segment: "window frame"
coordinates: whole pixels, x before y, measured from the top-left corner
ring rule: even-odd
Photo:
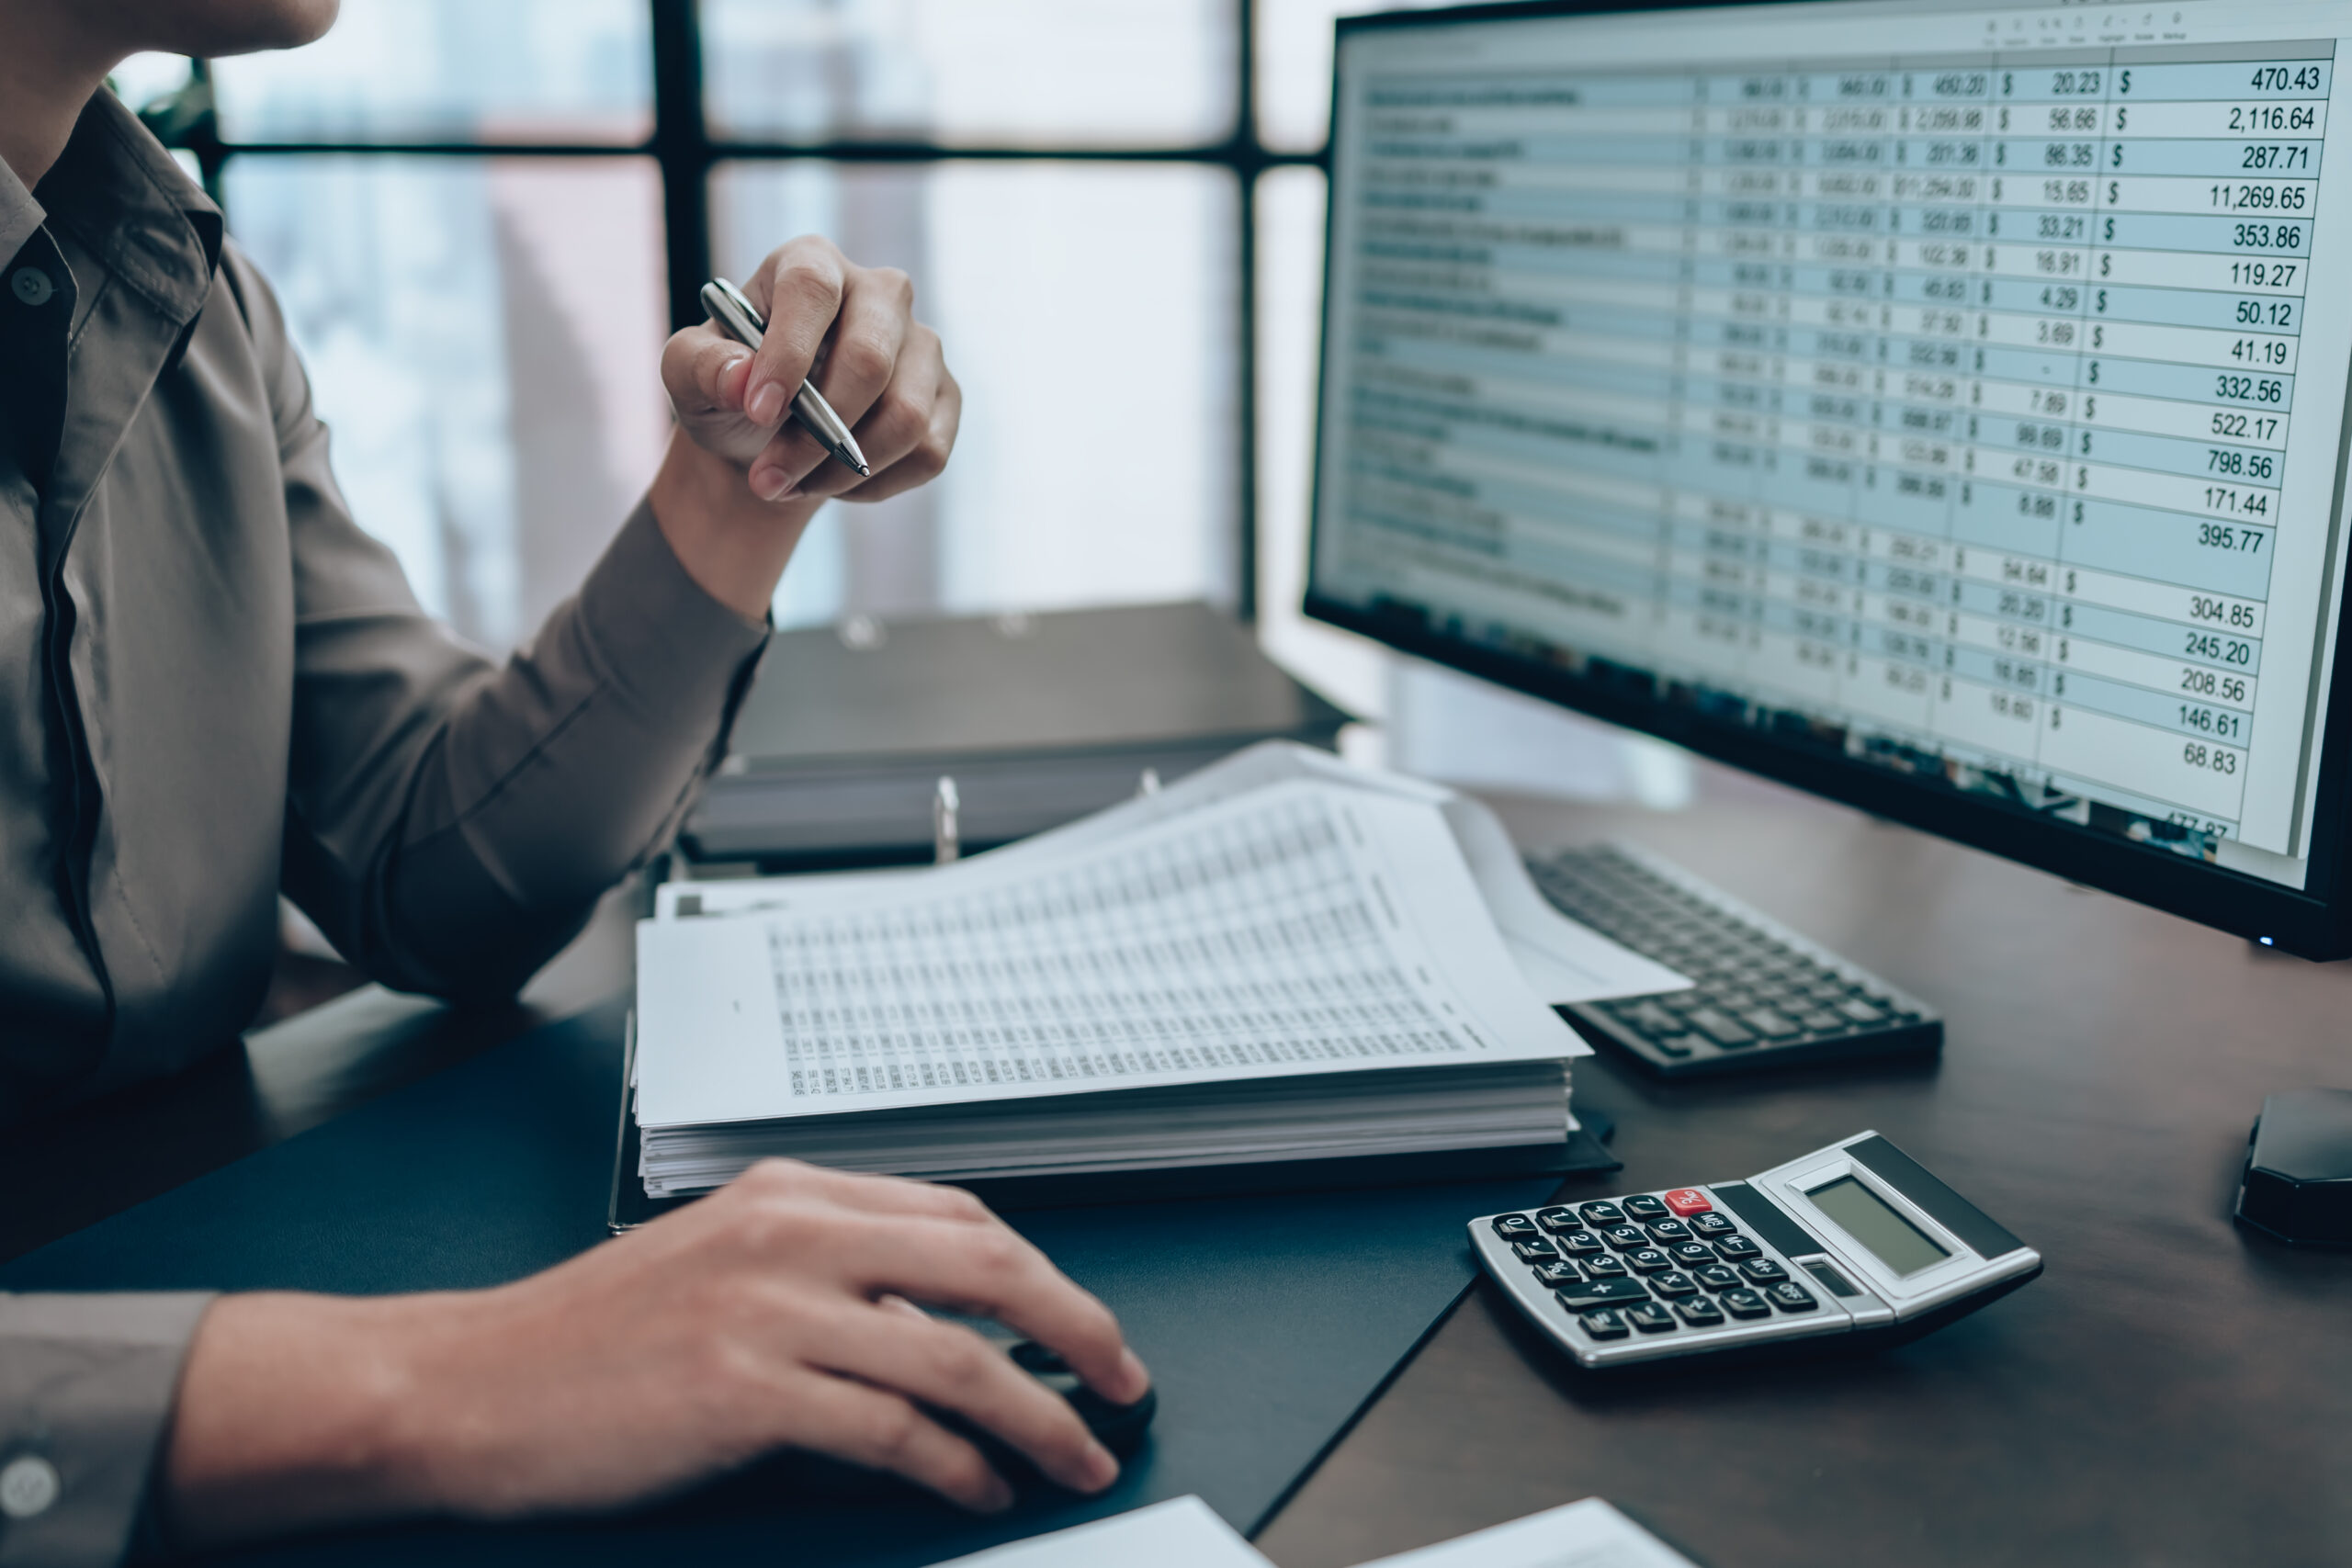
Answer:
[[[806,141],[713,137],[706,108],[700,0],[643,0],[649,9],[653,123],[649,136],[634,142],[339,140],[226,141],[210,109],[209,61],[190,62],[201,109],[161,128],[167,144],[193,155],[209,195],[221,200],[224,170],[233,159],[319,154],[652,160],[662,183],[668,315],[673,331],[700,321],[699,285],[711,275],[710,180],[720,162],[816,161],[853,166],[979,162],[1041,162],[1193,165],[1227,170],[1236,185],[1234,388],[1236,470],[1234,562],[1235,611],[1246,622],[1258,615],[1257,270],[1258,184],[1267,170],[1285,166],[1328,167],[1328,150],[1289,151],[1267,147],[1259,130],[1255,0],[1232,0],[1234,120],[1222,139],[1182,145],[1103,147],[1068,143],[963,145],[925,139],[821,138]]]

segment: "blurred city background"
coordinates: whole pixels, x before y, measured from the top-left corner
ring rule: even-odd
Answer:
[[[812,526],[775,599],[778,625],[1200,598],[1254,612],[1272,654],[1347,708],[1390,723],[1391,759],[1427,770],[1475,750],[1500,785],[1674,801],[1690,787],[1680,756],[1420,668],[1299,617],[1318,318],[1331,20],[1340,0],[345,0],[334,31],[306,50],[210,62],[138,56],[115,79],[224,202],[232,231],[276,283],[334,437],[334,462],[359,522],[395,549],[424,602],[493,652],[514,646],[576,585],[650,477],[667,432],[655,358],[671,325],[678,200],[659,157],[682,118],[660,95],[700,76],[693,137],[707,150],[707,235],[687,249],[738,280],[786,237],[822,231],[859,261],[904,267],[967,396],[959,450],[942,482],[875,507],[831,505]],[[655,33],[684,19],[700,43],[689,74],[662,66]]]

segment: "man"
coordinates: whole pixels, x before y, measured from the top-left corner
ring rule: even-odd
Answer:
[[[263,994],[281,887],[368,971],[390,984],[452,996],[507,993],[576,931],[599,892],[661,843],[713,756],[764,640],[766,604],[808,518],[826,498],[876,499],[932,478],[953,445],[961,397],[900,274],[854,267],[821,240],[795,241],[768,257],[748,285],[774,324],[756,357],[699,326],[673,336],[661,360],[678,424],[653,485],[582,589],[503,670],[485,664],[422,614],[390,558],[345,514],[304,377],[270,291],[202,196],[101,85],[108,69],[141,49],[209,56],[308,42],[333,22],[336,0],[0,0],[0,1123],[172,1070],[232,1038]],[[997,1431],[1067,1484],[1099,1490],[1117,1468],[1059,1400],[911,1299],[990,1314],[1059,1348],[1108,1397],[1132,1401],[1148,1382],[1108,1312],[963,1193],[772,1164],[685,1212],[532,1279],[487,1292],[352,1301],[290,1294],[0,1298],[0,1564],[111,1562],[144,1530],[192,1548],[276,1531],[427,1512],[484,1517],[614,1506],[672,1491],[783,1446],[812,1448],[893,1470],[974,1508],[1010,1501],[978,1451],[923,1412],[951,1408]],[[820,389],[853,426],[876,471],[863,483],[783,420],[786,400],[823,350]]]

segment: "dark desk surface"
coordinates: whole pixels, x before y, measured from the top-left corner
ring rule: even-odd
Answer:
[[[1747,1175],[1868,1125],[1883,1131],[2045,1254],[2044,1278],[1980,1315],[1887,1355],[1732,1371],[1577,1377],[1517,1328],[1484,1287],[1466,1300],[1271,1526],[1259,1543],[1283,1568],[1350,1564],[1598,1493],[1719,1568],[1850,1562],[2346,1563],[2352,1547],[2352,1255],[2299,1254],[2242,1236],[2225,1218],[2249,1122],[2267,1091],[2352,1082],[2352,966],[2315,967],[1963,849],[1753,784],[1675,816],[1504,803],[1513,831],[1531,845],[1624,832],[1939,1004],[1950,1023],[1940,1063],[1661,1089],[1600,1058],[1577,1067],[1579,1099],[1619,1116],[1617,1191]],[[626,915],[616,904],[514,1010],[465,1019],[365,991],[255,1036],[242,1055],[0,1146],[0,1256],[10,1256],[617,988],[626,974]]]

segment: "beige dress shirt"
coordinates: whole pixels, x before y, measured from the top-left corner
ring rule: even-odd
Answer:
[[[424,614],[390,553],[354,525],[329,469],[329,439],[269,287],[222,233],[221,216],[120,104],[101,91],[36,192],[0,164],[0,1125],[181,1066],[232,1041],[260,1002],[271,965],[281,888],[365,971],[390,986],[455,997],[508,994],[581,927],[599,893],[666,840],[722,739],[765,636],[696,587],[640,504],[581,590],[502,668]],[[108,1563],[127,1550],[201,1296],[0,1297],[0,1565]]]

